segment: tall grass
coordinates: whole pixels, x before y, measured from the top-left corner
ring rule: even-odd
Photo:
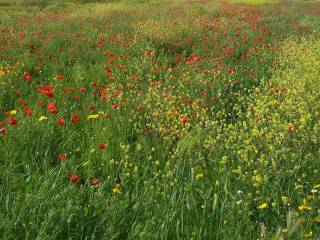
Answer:
[[[318,178],[319,158],[319,39],[319,22],[316,17],[320,7],[317,3],[284,3],[252,5],[210,1],[189,2],[181,1],[129,1],[92,3],[35,1],[35,3],[1,7],[0,36],[0,203],[0,239],[260,239],[298,239],[319,237],[319,183]]]

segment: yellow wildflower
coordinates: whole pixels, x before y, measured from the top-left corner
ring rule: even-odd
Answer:
[[[43,116],[41,116],[38,120],[38,122],[42,122],[42,121],[47,119],[47,117]]]
[[[88,115],[87,118],[88,119],[97,119],[99,116],[99,114],[90,114],[92,115]]]
[[[16,115],[17,111],[15,110],[11,110],[10,113],[10,115]]]
[[[112,189],[113,193],[121,194],[122,192],[119,186],[118,185],[116,186]]]
[[[316,223],[320,223],[320,215],[316,217],[315,220]]]
[[[200,173],[196,174],[196,179],[197,181],[201,180],[204,176],[204,174],[203,173]]]
[[[142,149],[142,145],[139,143],[139,145],[138,143],[136,147],[138,152],[139,151]]]
[[[316,189],[318,189],[319,188],[320,190],[320,184],[317,184],[313,187]]]
[[[307,200],[314,200],[316,198],[315,195],[308,195],[307,198]]]
[[[312,237],[313,233],[312,231],[309,232],[304,234],[304,237],[308,238]]]
[[[313,209],[308,205],[306,201],[304,199],[303,204],[302,204],[297,208],[301,211],[309,211]]]
[[[257,208],[259,209],[263,209],[268,208],[268,203],[264,203],[260,204]]]

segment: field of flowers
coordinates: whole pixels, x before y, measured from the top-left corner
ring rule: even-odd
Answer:
[[[97,239],[183,239],[229,239],[320,239],[320,1],[258,0],[225,1],[209,0],[56,1],[44,0],[0,0],[0,240]]]

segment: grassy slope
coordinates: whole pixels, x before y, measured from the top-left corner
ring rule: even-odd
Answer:
[[[319,22],[312,11],[318,6],[309,4],[288,6],[237,7],[221,5],[215,2],[182,4],[178,1],[164,7],[158,3],[127,4],[123,3],[78,5],[65,3],[68,14],[62,13],[60,5],[48,5],[39,13],[38,7],[2,8],[5,17],[1,19],[1,28],[13,30],[1,32],[8,47],[2,51],[1,66],[8,73],[2,76],[0,113],[8,112],[19,123],[11,127],[4,116],[1,120],[8,134],[0,137],[1,194],[0,219],[0,239],[245,239],[257,239],[260,235],[260,226],[267,226],[266,234],[271,237],[279,226],[285,228],[287,213],[292,213],[291,221],[303,223],[301,229],[294,231],[297,240],[306,235],[318,236],[318,187],[317,176],[319,148],[318,70],[319,42],[311,29],[319,28]],[[39,84],[54,86],[53,99],[38,93]],[[279,44],[293,35],[306,35],[308,32],[315,36],[283,45]],[[19,100],[24,100],[33,112],[31,118],[26,115]],[[50,114],[48,102],[54,102],[58,110],[58,114]],[[80,175],[80,179],[75,185],[70,182],[70,174]],[[80,115],[80,121],[75,124],[70,120],[73,113]],[[31,83],[22,78],[24,72],[30,73],[33,79]],[[102,179],[102,185],[92,186],[92,178]],[[106,78],[106,67],[112,68],[112,78]],[[26,27],[22,27],[16,19],[25,19]],[[59,117],[67,122],[62,126],[57,125]],[[66,160],[56,158],[61,153],[66,154]],[[106,150],[98,148],[101,143],[107,144]],[[63,75],[64,79],[56,79],[56,75]],[[95,105],[95,109],[88,110],[89,105]],[[280,233],[288,237],[285,229]],[[38,107],[41,100],[45,107]],[[232,53],[232,45],[238,46]],[[281,51],[285,58],[277,55]]]

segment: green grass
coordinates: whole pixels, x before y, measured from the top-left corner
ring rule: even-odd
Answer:
[[[264,4],[241,4],[212,1],[108,1],[84,3],[77,1],[38,1],[30,4],[20,1],[0,8],[0,112],[0,239],[197,239],[319,239],[320,183],[318,177],[320,147],[319,116],[319,23],[317,16],[320,6],[317,2],[304,2]]]

